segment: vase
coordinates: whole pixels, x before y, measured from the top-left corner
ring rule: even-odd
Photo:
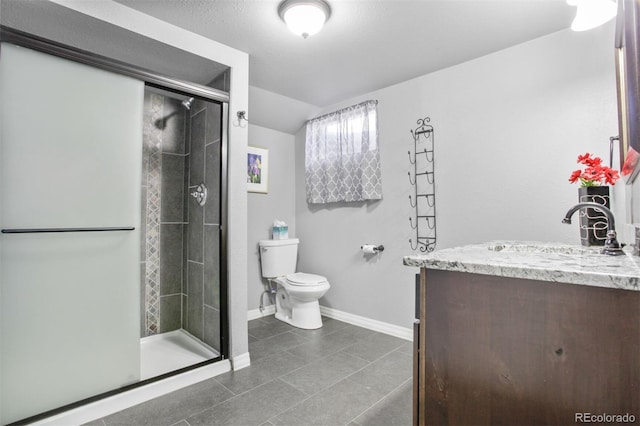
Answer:
[[[605,214],[599,210],[590,208],[579,210],[581,244],[584,246],[603,246],[605,242],[608,226],[608,221]],[[609,186],[592,186],[588,187],[579,187],[579,203],[590,202],[601,204],[610,209],[610,203]]]

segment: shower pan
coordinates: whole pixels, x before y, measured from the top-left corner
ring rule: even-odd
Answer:
[[[84,52],[4,28],[0,29],[0,119],[3,132],[0,141],[0,341],[0,424],[32,421],[128,389],[227,358],[226,255],[225,251],[226,191],[226,133],[228,93],[154,74]]]

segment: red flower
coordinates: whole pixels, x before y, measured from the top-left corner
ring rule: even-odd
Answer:
[[[569,183],[574,183],[580,180],[582,186],[598,186],[602,184],[607,184],[614,185],[617,180],[620,177],[618,171],[602,165],[602,160],[598,157],[593,157],[588,152],[583,155],[578,156],[577,162],[586,166],[583,172],[579,169],[574,171],[569,178]]]
[[[571,175],[569,179],[570,183],[575,183],[578,179],[580,176],[582,172],[582,170],[578,169],[579,170],[575,170]]]

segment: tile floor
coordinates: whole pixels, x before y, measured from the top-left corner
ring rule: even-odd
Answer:
[[[128,425],[168,425],[185,426],[208,425],[272,426],[339,425],[357,426],[374,425],[412,425],[412,346],[410,342],[324,317],[324,326],[317,330],[302,330],[290,326],[270,316],[249,322],[249,343],[252,366],[235,372],[226,373],[90,423],[91,426]]]

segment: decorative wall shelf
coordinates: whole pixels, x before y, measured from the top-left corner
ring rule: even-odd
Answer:
[[[435,188],[434,149],[434,128],[429,124],[430,117],[417,120],[418,127],[411,131],[413,139],[413,154],[408,150],[409,160],[414,167],[413,173],[408,171],[409,181],[414,189],[413,195],[409,195],[409,202],[415,210],[415,216],[409,218],[411,227],[416,231],[416,240],[409,239],[412,250],[420,249],[421,252],[432,252],[436,245],[436,211]]]

